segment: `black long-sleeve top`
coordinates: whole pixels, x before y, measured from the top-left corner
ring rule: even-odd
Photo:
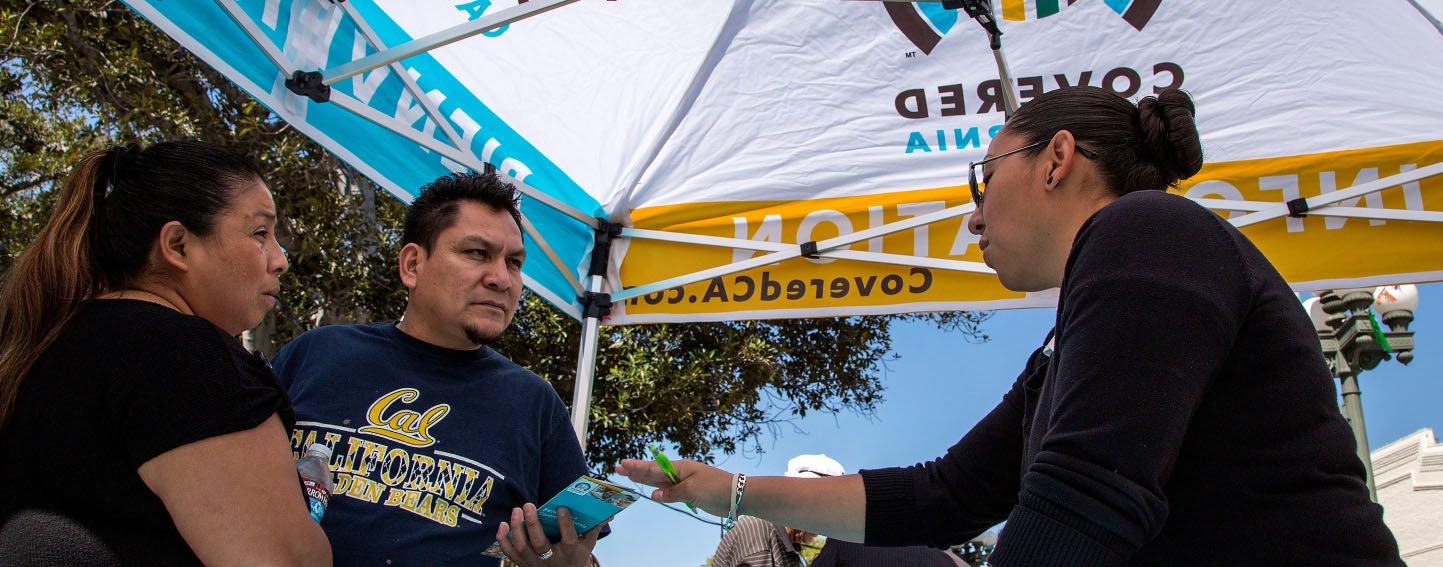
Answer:
[[[1395,539],[1383,522],[1381,508],[1370,501],[1351,432],[1336,405],[1336,391],[1310,320],[1278,272],[1236,227],[1182,196],[1144,190],[1123,196],[1094,214],[1075,237],[1060,292],[1051,356],[1039,347],[1003,401],[941,458],[909,467],[865,471],[867,545],[944,545],[962,542],[1006,519],[991,565],[1402,565]]]

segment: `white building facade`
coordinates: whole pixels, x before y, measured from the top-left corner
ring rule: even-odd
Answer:
[[[1379,503],[1384,507],[1384,520],[1396,537],[1402,557],[1410,567],[1443,567],[1443,446],[1439,445],[1431,428],[1424,428],[1371,452]]]

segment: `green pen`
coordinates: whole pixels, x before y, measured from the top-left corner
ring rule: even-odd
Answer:
[[[674,484],[679,483],[679,478],[676,470],[674,466],[666,456],[653,446],[647,446],[654,459],[670,481]],[[686,506],[694,513],[698,511],[691,503],[685,502]]]

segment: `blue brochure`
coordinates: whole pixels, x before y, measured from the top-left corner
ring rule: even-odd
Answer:
[[[557,516],[558,509],[564,507],[570,510],[577,535],[589,531],[641,498],[636,492],[587,476],[583,475],[540,507],[537,512],[543,531],[551,542],[557,542],[562,538]],[[500,558],[505,556],[500,549],[499,542],[494,542],[482,553],[487,556]]]

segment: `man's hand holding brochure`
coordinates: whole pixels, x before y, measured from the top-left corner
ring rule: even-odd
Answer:
[[[482,553],[492,557],[509,557],[517,563],[525,564],[521,557],[528,554],[526,547],[542,558],[549,558],[553,549],[547,547],[565,545],[568,535],[585,534],[585,538],[596,539],[600,526],[641,497],[637,493],[591,477],[583,475],[533,512],[540,529],[539,534],[530,521],[522,521],[517,511],[513,512],[511,526],[503,525],[501,530],[509,541],[496,541]],[[529,546],[516,546],[509,533],[517,530],[514,525],[525,530],[521,537],[530,536]],[[562,524],[569,514],[573,530],[563,529]],[[534,517],[529,509],[523,512],[526,518]]]

